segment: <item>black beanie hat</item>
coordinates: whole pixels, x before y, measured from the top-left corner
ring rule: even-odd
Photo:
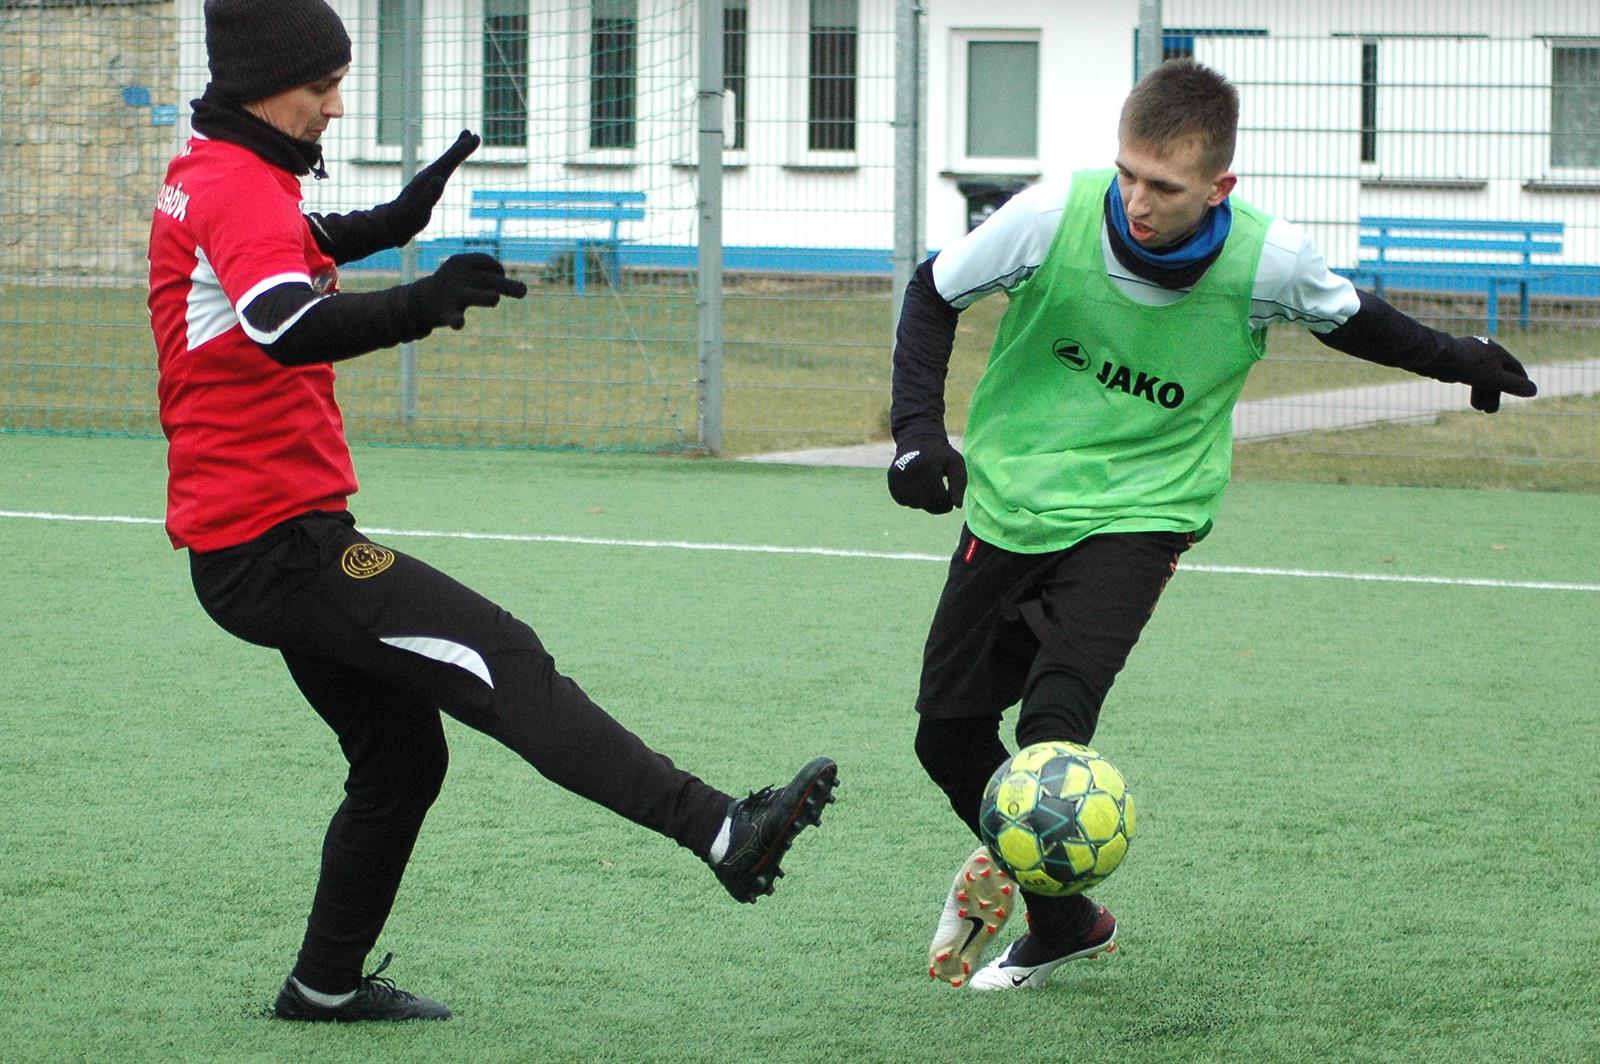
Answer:
[[[207,58],[212,84],[225,95],[241,103],[253,102],[324,77],[351,62],[351,40],[338,14],[323,0],[204,0]]]

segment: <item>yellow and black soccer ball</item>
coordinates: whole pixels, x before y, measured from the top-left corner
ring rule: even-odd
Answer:
[[[1071,895],[1085,890],[1107,878],[1123,860],[1135,830],[1135,800],[1118,768],[1090,747],[1064,742],[1044,742],[1023,748],[998,768],[986,786],[980,816],[981,836],[997,859],[1025,890],[1046,895]]]

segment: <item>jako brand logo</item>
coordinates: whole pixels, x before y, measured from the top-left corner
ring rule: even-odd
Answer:
[[[1069,339],[1060,339],[1053,344],[1053,352],[1058,359],[1069,368],[1075,371],[1083,371],[1088,369],[1092,361],[1077,341]]]
[[[1175,381],[1166,381],[1141,371],[1132,371],[1127,367],[1108,361],[1102,365],[1096,379],[1108,389],[1117,389],[1168,409],[1175,409],[1183,403],[1185,395],[1182,385]]]

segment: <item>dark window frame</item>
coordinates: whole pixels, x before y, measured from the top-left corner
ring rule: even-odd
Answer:
[[[1378,132],[1377,128],[1378,106],[1378,41],[1367,40],[1361,43],[1360,80],[1360,161],[1364,163],[1375,163],[1377,159]]]
[[[744,151],[747,145],[747,111],[749,11],[748,0],[724,0],[723,13],[723,83],[725,91],[731,93],[734,101],[732,135],[728,142],[729,150]]]
[[[482,135],[485,147],[526,147],[528,142],[529,116],[527,89],[529,71],[530,23],[526,1],[508,4],[485,0],[482,36]],[[494,8],[516,9],[498,11]]]
[[[589,148],[600,150],[633,150],[637,145],[638,0],[594,0],[591,7],[589,93]],[[620,16],[601,12],[621,8],[629,13]]]
[[[808,39],[808,82],[807,149],[816,152],[855,152],[857,145],[859,47],[859,5],[852,0],[832,0],[831,7],[847,1],[852,7],[849,25],[818,24],[817,14],[818,0],[811,0]]]

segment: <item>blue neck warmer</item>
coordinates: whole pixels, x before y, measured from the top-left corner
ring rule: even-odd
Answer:
[[[1151,251],[1138,244],[1131,236],[1123,202],[1117,187],[1117,179],[1113,177],[1107,196],[1107,211],[1110,222],[1122,239],[1127,249],[1141,261],[1159,269],[1176,270],[1191,266],[1215,253],[1227,238],[1231,228],[1232,206],[1226,198],[1219,206],[1208,210],[1199,228],[1176,246],[1161,252]]]

